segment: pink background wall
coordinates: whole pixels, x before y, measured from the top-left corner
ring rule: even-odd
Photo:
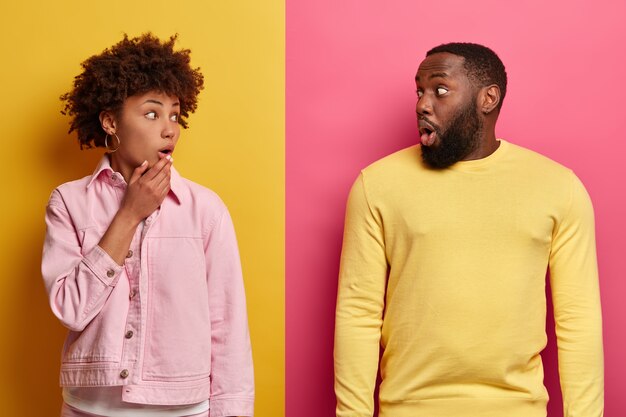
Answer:
[[[427,49],[448,41],[470,41],[487,44],[502,57],[509,75],[509,88],[497,130],[499,136],[544,154],[573,169],[585,183],[595,204],[605,330],[606,383],[606,416],[626,415],[626,400],[620,383],[626,373],[625,298],[626,201],[624,181],[626,177],[626,128],[624,122],[626,91],[626,3],[622,1],[526,1],[510,2],[482,0],[473,2],[400,0],[381,2],[318,0],[314,2],[287,0],[287,235],[286,246],[287,416],[317,417],[334,415],[332,367],[333,318],[345,203],[349,188],[361,168],[385,155],[416,142],[413,76]],[[553,333],[549,322],[551,341],[545,353],[546,381],[551,397],[549,417],[562,415]]]

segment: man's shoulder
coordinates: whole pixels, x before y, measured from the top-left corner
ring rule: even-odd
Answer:
[[[396,174],[407,170],[414,171],[423,169],[423,164],[421,158],[421,150],[420,145],[414,145],[406,148],[401,149],[373,162],[362,170],[363,173],[369,176],[382,177],[391,176],[395,176]]]
[[[547,180],[548,178],[563,179],[570,179],[573,173],[571,169],[543,154],[517,144],[508,143],[509,151],[509,163],[513,164],[526,171],[528,175],[537,175]]]

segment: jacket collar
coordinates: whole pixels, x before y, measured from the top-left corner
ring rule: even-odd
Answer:
[[[107,154],[104,154],[93,173],[86,187],[89,188],[95,180],[102,180],[112,184],[115,182],[112,178],[115,176],[119,177],[119,181],[125,182],[120,173],[115,173],[110,164],[110,160]],[[172,196],[180,205],[182,202],[183,187],[182,178],[175,168],[172,165],[171,170],[170,192],[167,194]]]

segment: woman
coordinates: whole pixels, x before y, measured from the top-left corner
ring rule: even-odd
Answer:
[[[85,61],[71,91],[61,97],[71,121],[70,131],[77,131],[81,147],[104,147],[107,151],[92,175],[62,185],[53,191],[46,212],[47,232],[43,251],[42,272],[53,312],[70,331],[63,350],[61,372],[64,402],[62,416],[252,416],[254,394],[251,353],[239,256],[232,222],[225,205],[214,192],[181,177],[172,165],[181,126],[187,127],[186,118],[197,109],[197,95],[203,87],[202,73],[190,66],[189,50],[174,51],[175,36],[164,42],[146,33],[138,38],[128,38]]]

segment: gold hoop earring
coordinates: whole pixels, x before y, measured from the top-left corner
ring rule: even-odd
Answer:
[[[121,142],[117,134],[114,131],[113,136],[117,139],[118,143],[117,147],[114,149],[109,149],[108,142],[108,137],[111,135],[107,134],[105,136],[105,141],[104,139],[105,144],[105,148],[111,153],[112,153],[118,150],[121,144]]]

